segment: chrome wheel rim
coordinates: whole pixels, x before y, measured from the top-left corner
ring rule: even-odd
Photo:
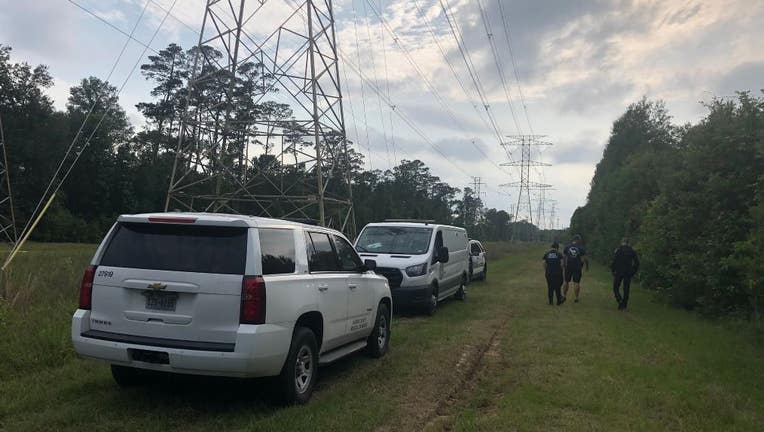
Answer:
[[[295,371],[295,381],[296,387],[299,393],[304,393],[308,388],[312,379],[314,367],[311,349],[307,346],[302,346],[298,352],[296,360]]]
[[[379,349],[383,349],[387,339],[387,331],[388,333],[386,318],[383,314],[380,317],[378,329],[378,336],[377,340]]]

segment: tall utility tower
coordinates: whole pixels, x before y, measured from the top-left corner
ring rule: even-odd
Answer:
[[[482,178],[478,177],[472,176],[472,181],[471,186],[474,193],[477,198],[482,200],[483,195],[486,193],[481,191],[481,187],[486,185],[486,183],[482,182]]]
[[[7,151],[2,118],[0,113],[0,147],[2,150],[2,160],[0,160],[0,238],[5,241],[11,244],[15,244],[18,239],[15,223],[15,217],[11,189],[7,159]]]
[[[534,210],[532,204],[531,191],[550,189],[550,185],[531,180],[531,168],[548,166],[548,164],[534,160],[534,150],[541,146],[551,146],[551,143],[543,140],[546,137],[542,135],[518,135],[514,136],[509,136],[509,141],[502,144],[510,161],[500,165],[505,166],[518,167],[520,172],[520,181],[501,185],[503,187],[509,187],[518,188],[517,197],[517,203],[514,209],[514,221],[526,220],[530,223],[534,223]],[[512,151],[516,147],[520,153],[520,160],[512,160]],[[537,226],[541,221],[537,221]]]
[[[166,210],[229,212],[275,217],[316,219],[321,225],[334,227],[352,235],[355,231],[350,174],[351,165],[346,138],[332,0],[303,0],[293,7],[285,7],[293,2],[269,2],[265,0],[207,0],[202,29],[193,62],[193,73],[188,85],[185,110],[166,201]]]

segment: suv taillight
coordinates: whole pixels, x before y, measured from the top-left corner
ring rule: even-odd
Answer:
[[[242,286],[240,321],[241,324],[264,324],[266,313],[266,288],[264,279],[259,276],[244,276]]]
[[[83,276],[79,293],[79,309],[84,309],[88,310],[91,309],[92,303],[92,290],[95,273],[97,266],[89,265],[85,271]]]

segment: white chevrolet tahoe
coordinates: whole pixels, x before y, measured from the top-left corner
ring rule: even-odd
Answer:
[[[275,377],[276,389],[282,401],[304,403],[309,399],[317,376],[317,367],[363,349],[373,357],[383,356],[388,349],[392,309],[388,280],[373,273],[375,261],[362,261],[346,238],[334,230],[287,221],[235,215],[184,213],[121,215],[98,248],[82,280],[78,309],[73,315],[71,333],[75,350],[80,356],[110,362],[114,379],[122,386],[144,382],[149,374],[143,370],[235,377]]]
[[[431,315],[435,312],[439,302],[451,296],[461,300],[466,299],[466,286],[469,281],[469,267],[470,259],[466,229],[453,226],[434,224],[429,221],[416,221],[398,220],[367,224],[355,241],[355,246],[361,257],[374,259],[378,263],[375,271],[388,279],[395,308],[417,307]]]

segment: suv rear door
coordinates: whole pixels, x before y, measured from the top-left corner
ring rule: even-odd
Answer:
[[[350,338],[359,338],[369,333],[372,324],[373,298],[372,287],[368,276],[362,272],[363,263],[353,247],[342,237],[335,235],[333,237],[341,269],[347,278],[348,298],[348,308],[347,331]]]
[[[310,272],[318,291],[318,301],[319,309],[323,316],[324,328],[322,352],[330,350],[345,343],[348,338],[346,329],[348,312],[348,287],[346,274],[341,272],[338,258],[329,234],[322,232],[306,231],[306,245]]]
[[[246,263],[249,232],[248,227],[197,225],[190,219],[191,223],[120,222],[115,228],[100,258],[95,274],[92,297],[91,330],[134,336],[150,345],[152,339],[167,339],[202,342],[234,343],[239,323],[240,298]]]

